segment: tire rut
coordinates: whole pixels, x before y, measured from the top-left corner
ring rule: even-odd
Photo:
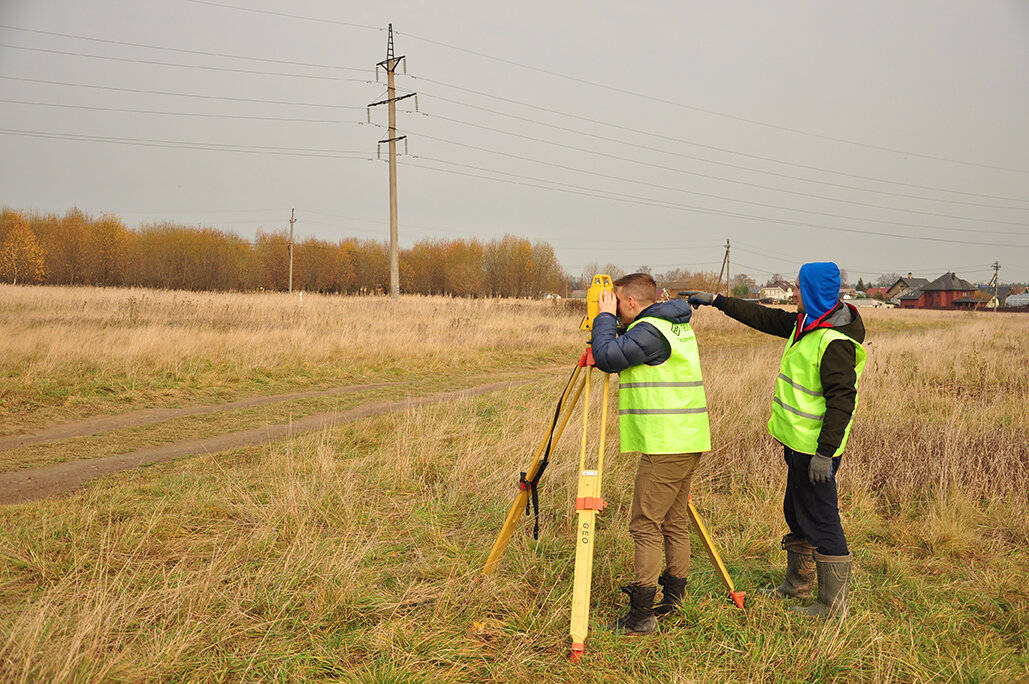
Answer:
[[[464,389],[395,401],[378,401],[348,410],[311,415],[290,422],[231,432],[206,438],[181,441],[101,458],[75,461],[39,468],[0,474],[0,505],[32,501],[75,490],[92,479],[124,470],[198,454],[213,453],[246,446],[267,443],[368,417],[435,403],[466,398],[533,382],[529,379],[491,383]],[[125,414],[121,417],[134,415],[152,422],[166,418],[151,418],[151,411],[181,411],[190,409],[155,409]],[[277,398],[261,397],[253,400],[280,401],[282,397],[318,396],[317,392],[295,395],[281,395]],[[223,410],[226,406],[238,407],[239,401],[214,407],[194,407],[206,410]],[[77,424],[70,423],[53,429],[63,428]],[[321,392],[327,394],[339,390],[327,390]],[[106,419],[93,419],[98,424]],[[52,432],[48,430],[34,435]],[[84,424],[92,421],[77,421]]]
[[[31,433],[0,438],[0,451],[9,450],[57,440],[90,435],[165,421],[186,416],[256,407],[285,401],[376,389],[397,385],[399,382],[355,385],[322,390],[247,398],[223,404],[190,406],[178,408],[160,408],[144,409],[116,415],[102,416],[64,423]]]

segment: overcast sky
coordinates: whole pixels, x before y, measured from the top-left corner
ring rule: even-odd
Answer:
[[[398,134],[409,136],[399,162],[399,231],[404,248],[419,240],[516,235],[552,243],[563,266],[576,275],[593,262],[618,264],[623,270],[720,270],[726,240],[731,241],[731,270],[763,282],[775,271],[792,278],[804,261],[835,260],[855,280],[892,272],[934,278],[949,270],[970,281],[987,281],[997,260],[1003,281],[1029,281],[1029,4],[1021,0],[875,0],[856,3],[739,1],[643,3],[552,2],[369,2],[305,0],[0,0],[0,205],[43,212],[114,212],[130,226],[165,220],[230,230],[252,239],[258,229],[282,230],[296,207],[298,237],[389,239],[388,166],[376,158],[376,141],[386,136],[384,106],[367,115],[366,104],[385,98],[385,76],[374,65],[386,58],[387,24],[393,22],[397,55],[407,56],[407,73],[396,75],[400,91],[419,94],[399,104]]]

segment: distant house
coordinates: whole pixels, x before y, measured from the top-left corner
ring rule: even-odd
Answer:
[[[978,308],[984,303],[974,296],[976,289],[974,285],[956,276],[953,272],[949,272],[922,287],[915,289],[908,289],[897,297],[900,307],[908,309],[945,309]]]
[[[882,287],[870,287],[865,290],[865,294],[870,298],[874,298],[887,299],[886,295],[888,288]]]
[[[1029,292],[1024,292],[1024,293],[1009,295],[1004,302],[1005,307],[1024,307],[1029,306]]]
[[[783,303],[796,303],[796,298],[800,292],[795,285],[786,281],[778,281],[760,289],[758,297],[762,301],[767,301]]]
[[[884,298],[891,301],[907,291],[914,289],[920,289],[928,285],[930,281],[924,278],[914,278],[910,272],[907,277],[898,279],[895,283],[888,288],[884,294]]]

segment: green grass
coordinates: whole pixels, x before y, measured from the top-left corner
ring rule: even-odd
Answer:
[[[445,682],[478,681],[1019,681],[1027,678],[1027,538],[1005,520],[1020,509],[1007,502],[928,497],[883,510],[865,489],[844,486],[844,519],[856,558],[851,617],[845,624],[810,622],[785,612],[785,603],[757,596],[756,588],[778,579],[781,571],[779,487],[718,476],[718,462],[705,461],[693,495],[739,588],[749,592],[745,612],[732,606],[696,543],[686,605],[652,639],[616,636],[601,629],[624,610],[617,586],[631,578],[632,545],[626,530],[634,457],[610,456],[595,558],[592,621],[586,656],[579,667],[567,663],[574,520],[570,503],[579,438],[566,434],[542,487],[542,539],[533,543],[527,518],[492,577],[481,580],[477,574],[516,491],[517,470],[525,465],[552,407],[536,407],[538,396],[556,396],[564,378],[442,406],[428,406],[278,443],[114,475],[71,497],[0,509],[0,624],[4,640],[0,668],[3,678],[83,680]]]
[[[619,585],[631,581],[633,545],[627,530],[636,456],[618,454],[615,413],[608,424],[604,495],[609,504],[600,519],[594,565],[591,631],[582,665],[567,662],[574,551],[574,506],[581,415],[572,417],[540,489],[541,539],[531,539],[531,519],[524,518],[494,575],[479,573],[581,348],[579,334],[551,337],[572,316],[531,306],[525,317],[466,347],[447,337],[499,308],[511,316],[516,303],[425,300],[404,319],[383,300],[326,299],[325,310],[348,307],[343,315],[309,323],[326,337],[357,314],[391,332],[404,326],[428,336],[426,350],[398,344],[382,353],[363,342],[361,364],[329,347],[308,357],[280,356],[275,364],[246,364],[231,346],[221,357],[204,352],[173,362],[50,362],[33,357],[1,366],[4,432],[21,432],[63,420],[157,406],[180,406],[370,382],[401,381],[389,388],[198,416],[0,454],[8,468],[107,454],[389,399],[514,378],[532,379],[531,384],[466,399],[408,409],[269,444],[188,458],[107,476],[70,495],[0,509],[0,681],[686,682],[1029,682],[1029,517],[1024,436],[1029,428],[1025,335],[1012,317],[869,314],[870,358],[858,418],[840,477],[842,517],[855,558],[851,616],[844,624],[805,621],[756,591],[782,579],[781,453],[764,431],[770,382],[782,340],[752,333],[706,309],[696,325],[708,385],[715,445],[694,479],[693,498],[748,606],[743,612],[733,607],[696,540],[686,603],[653,638],[622,637],[602,629],[625,610]],[[223,316],[217,299],[197,329],[272,320],[258,297],[246,296],[237,313]],[[183,304],[167,317],[188,318],[197,307]],[[103,307],[83,308],[101,324]]]

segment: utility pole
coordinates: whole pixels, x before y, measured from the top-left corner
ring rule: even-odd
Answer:
[[[727,237],[726,244],[725,260],[726,266],[726,298],[731,297],[732,295],[730,272],[730,242]]]
[[[719,274],[718,281],[720,286],[723,273],[726,275],[726,297],[731,296],[730,277],[729,271],[730,265],[730,242],[728,238],[726,241],[725,253],[721,269]]]
[[[388,137],[378,143],[389,143],[389,166],[390,234],[390,295],[392,299],[399,299],[399,261],[396,151],[397,141],[406,139],[406,136],[396,136],[396,102],[415,95],[415,92],[396,98],[395,81],[395,69],[406,56],[395,57],[392,27],[390,22],[388,32],[387,59],[376,64],[386,70],[388,87],[386,99],[372,103],[367,107],[388,104]]]
[[[295,220],[294,216],[295,208],[291,210],[290,226],[289,245],[289,293],[292,293],[293,289],[293,261],[294,239],[294,226]]]
[[[996,261],[991,265],[995,272],[992,280],[994,301],[996,301],[996,306],[994,310],[995,312],[999,311],[1000,304],[998,296],[999,282],[999,272],[1001,265]]]

